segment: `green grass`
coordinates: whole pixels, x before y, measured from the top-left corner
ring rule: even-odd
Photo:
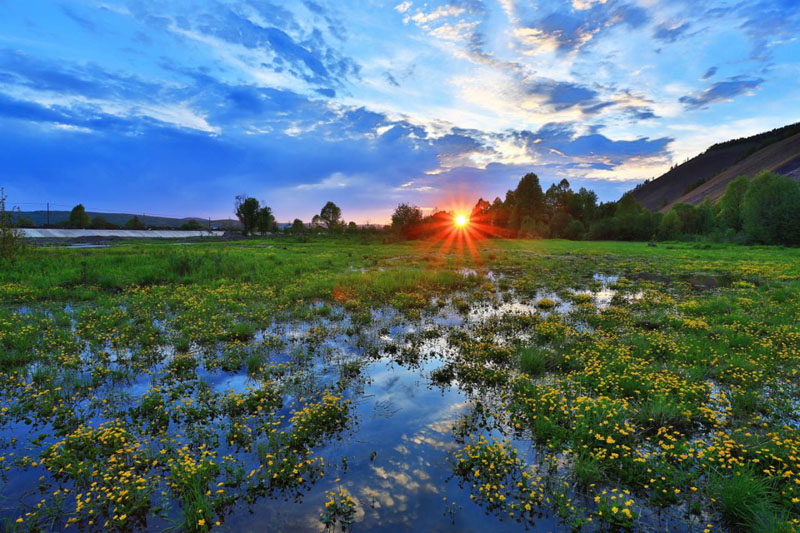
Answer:
[[[568,528],[656,528],[637,519],[663,513],[682,527],[686,509],[704,515],[718,528],[781,530],[800,517],[800,438],[794,406],[800,371],[800,249],[666,243],[653,248],[643,243],[487,240],[475,242],[475,250],[441,249],[434,243],[375,243],[353,238],[311,238],[199,243],[185,247],[162,243],[123,243],[104,249],[35,248],[0,269],[0,427],[48,428],[0,450],[5,476],[41,475],[43,508],[24,517],[23,527],[49,529],[55,516],[91,530],[88,509],[118,530],[137,526],[163,510],[181,529],[208,529],[237,505],[302,493],[332,472],[318,452],[329,440],[345,439],[354,422],[350,395],[356,397],[370,378],[370,365],[381,361],[417,370],[430,356],[441,359],[419,383],[460,388],[470,408],[455,424],[463,435],[478,434],[474,440],[450,441],[469,467],[458,464],[453,470],[477,504],[496,514],[534,524],[537,506],[554,511]],[[511,443],[483,440],[488,428],[521,443],[535,443],[536,465],[526,465]],[[598,309],[593,302],[601,284],[594,274],[619,276],[609,308]],[[246,377],[248,388],[236,392],[217,389],[215,378]],[[499,313],[501,302],[527,302],[533,313]],[[451,316],[456,309],[463,323],[430,327],[432,317]],[[297,340],[289,341],[280,326],[297,326]],[[440,355],[425,352],[426,343],[447,345]],[[479,302],[492,311],[485,320],[476,320]],[[353,349],[344,356],[334,346],[344,338]],[[77,510],[75,497],[91,493],[91,502]],[[143,394],[124,395],[134,383],[147,387]],[[409,331],[386,340],[397,325]],[[508,471],[491,469],[494,460],[503,462]],[[502,275],[496,282],[485,276],[489,270]],[[632,500],[629,517],[618,509]],[[79,491],[53,493],[68,486]]]

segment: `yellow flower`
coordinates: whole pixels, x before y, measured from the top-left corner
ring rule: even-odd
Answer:
[[[204,526],[205,524],[205,520],[203,519],[199,519],[197,523],[198,523],[198,526]]]

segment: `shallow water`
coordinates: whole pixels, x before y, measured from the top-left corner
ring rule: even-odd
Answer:
[[[225,515],[223,527],[230,530],[261,531],[267,524],[271,530],[300,531],[325,529],[319,519],[328,490],[343,486],[358,503],[354,529],[361,531],[517,531],[526,527],[509,518],[491,514],[471,501],[471,487],[461,486],[453,471],[450,455],[461,443],[453,428],[455,423],[469,414],[482,393],[461,391],[457,383],[446,387],[432,385],[428,376],[447,361],[448,332],[458,328],[468,331],[476,324],[512,315],[568,314],[574,305],[545,290],[526,300],[514,296],[492,302],[477,302],[460,311],[449,300],[435,314],[426,314],[418,321],[405,321],[392,309],[372,310],[371,324],[357,327],[340,309],[333,309],[333,318],[319,318],[311,322],[275,323],[269,330],[259,331],[246,347],[252,353],[268,338],[280,336],[285,346],[268,352],[268,362],[291,364],[290,378],[297,381],[296,392],[285,395],[282,414],[289,414],[293,402],[301,402],[303,395],[336,385],[342,363],[360,362],[360,371],[342,392],[354,405],[352,421],[344,432],[314,449],[328,464],[324,479],[285,496],[259,498],[253,505],[237,504]],[[42,497],[36,491],[39,477],[47,473],[40,466],[13,472],[4,483],[0,511],[2,517],[12,519],[19,515],[20,504],[32,505]],[[172,348],[164,350],[164,362],[146,372],[98,392],[110,401],[133,406],[147,392],[172,357]],[[53,439],[49,436],[34,445],[27,444],[39,433],[53,434],[49,427],[34,428],[21,422],[3,427],[0,453],[38,455]],[[230,372],[197,368],[197,383],[206,383],[214,394],[242,393],[261,383],[248,376],[244,368]],[[607,306],[616,294],[610,286],[616,279],[598,278],[602,289],[590,293],[597,308]],[[259,464],[256,454],[222,444],[218,454],[234,454],[246,469]],[[170,509],[163,518],[150,518],[147,528],[162,529],[178,519],[179,509]],[[545,515],[527,528],[537,531],[551,531],[560,527],[545,508]],[[524,459],[532,463],[536,456],[529,441],[513,441]],[[544,298],[552,299],[556,306],[546,311],[537,307],[536,302]],[[475,433],[502,436],[497,430],[474,428]],[[318,342],[309,340],[316,327],[323,332]],[[113,367],[118,363],[116,351],[107,362]],[[94,416],[89,421],[95,427],[104,421]],[[423,335],[423,340],[407,341],[415,335]],[[401,356],[405,347],[411,355]],[[75,408],[89,408],[85,403]]]

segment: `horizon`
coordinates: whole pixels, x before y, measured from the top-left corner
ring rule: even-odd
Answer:
[[[353,3],[307,1],[287,5],[233,1],[163,7],[150,2],[28,2],[22,5],[0,1],[6,13],[0,23],[0,158],[7,173],[0,179],[11,204],[27,211],[81,203],[90,211],[221,219],[232,218],[235,194],[246,193],[270,205],[279,221],[308,220],[330,199],[338,204],[348,222],[385,224],[397,203],[458,211],[505,194],[527,172],[537,173],[544,188],[566,177],[574,189],[586,186],[607,202],[719,142],[751,135],[799,121],[800,11],[790,0],[713,1],[701,8],[683,0],[664,1],[580,0],[540,3],[463,1],[437,2],[395,1],[372,5],[368,14]]]

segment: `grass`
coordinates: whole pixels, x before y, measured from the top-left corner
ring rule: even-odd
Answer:
[[[800,251],[795,249],[671,243],[652,248],[643,243],[479,240],[474,251],[441,250],[426,243],[376,244],[348,238],[202,243],[184,247],[160,243],[119,244],[106,249],[32,249],[0,269],[0,427],[20,440],[0,439],[0,465],[7,479],[26,486],[42,506],[2,510],[2,518],[23,529],[48,529],[68,523],[86,529],[140,529],[161,519],[181,529],[206,529],[262,499],[287,500],[314,493],[332,504],[320,510],[325,524],[349,525],[363,515],[347,492],[324,495],[324,484],[342,462],[332,441],[348,442],[364,387],[385,364],[420,372],[420,386],[458,387],[468,408],[455,422],[460,438],[442,432],[466,505],[480,505],[492,515],[533,525],[539,512],[554,512],[564,529],[659,529],[653,515],[691,530],[685,510],[708,518],[717,529],[792,529],[800,518],[800,434],[795,405],[800,369]],[[618,276],[609,305],[599,306],[602,283],[595,275]]]
[[[715,476],[710,483],[710,493],[719,503],[722,516],[726,523],[733,529],[743,529],[754,531],[768,524],[774,524],[776,511],[772,502],[772,489],[767,481],[753,472],[749,469],[742,469],[729,476]]]
[[[540,347],[534,346],[530,346],[520,350],[520,366],[522,371],[532,376],[539,376],[545,372],[547,364],[547,351]]]

